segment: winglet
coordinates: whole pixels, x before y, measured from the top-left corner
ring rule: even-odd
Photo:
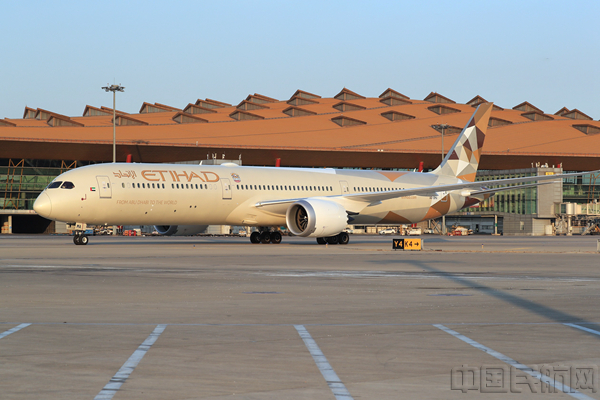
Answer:
[[[440,165],[432,173],[439,175],[453,176],[463,180],[474,182],[479,162],[487,128],[493,105],[493,103],[484,103],[479,105],[454,144]]]

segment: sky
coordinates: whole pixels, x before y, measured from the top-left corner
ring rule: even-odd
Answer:
[[[563,107],[578,109],[596,119],[600,119],[600,30],[596,21],[600,13],[600,1],[429,1],[310,1],[113,1],[35,1],[3,2],[0,36],[0,118],[22,118],[25,106],[45,109],[70,116],[81,116],[86,105],[112,107],[112,94],[100,89],[108,84],[122,84],[126,92],[117,94],[117,109],[136,114],[144,101],[182,108],[202,97],[236,104],[255,92],[284,101],[298,89],[332,98],[344,87],[368,97],[376,97],[389,87],[415,99],[424,99],[432,90],[463,104],[478,94],[506,109],[528,101],[551,115]]]

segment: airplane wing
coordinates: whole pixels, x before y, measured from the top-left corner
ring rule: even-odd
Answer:
[[[371,206],[379,204],[385,200],[410,196],[437,196],[444,192],[458,190],[462,190],[461,194],[464,196],[471,196],[483,194],[493,193],[498,191],[507,190],[536,186],[543,183],[535,183],[526,185],[510,186],[506,186],[499,188],[491,188],[488,186],[501,185],[508,185],[529,182],[540,182],[547,183],[569,177],[579,176],[589,174],[599,173],[600,170],[587,172],[536,176],[492,180],[473,182],[464,181],[460,183],[439,185],[377,192],[358,193],[330,196],[315,196],[322,199],[327,199],[339,203],[343,206],[351,213],[358,213],[367,206]],[[279,200],[263,201],[256,203],[255,207],[268,209],[271,212],[285,214],[288,205],[304,198],[285,199]]]
[[[478,191],[472,192],[468,196],[473,196],[485,194],[490,194],[495,193],[501,191],[517,189],[521,189],[525,188],[534,187],[547,184],[554,183],[553,181],[547,181],[543,182],[540,182],[531,184],[527,184],[512,186],[507,186],[499,188],[490,188]]]
[[[485,189],[488,193],[495,190],[488,186],[501,185],[506,185],[529,182],[540,181],[549,181],[558,180],[569,177],[579,176],[592,173],[596,173],[600,171],[589,171],[591,172],[549,175],[535,176],[492,180],[472,182],[464,181],[460,183],[452,184],[445,184],[432,186],[412,188],[385,192],[363,193],[359,193],[344,195],[345,198],[358,201],[380,201],[400,197],[417,195],[418,196],[434,196],[438,195],[442,192],[447,192],[462,189],[463,196],[469,196]],[[518,188],[518,186],[513,186],[509,188]],[[501,190],[499,187],[496,191]]]

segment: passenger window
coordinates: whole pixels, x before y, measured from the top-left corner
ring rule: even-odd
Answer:
[[[195,184],[195,189],[198,189],[198,184]]]
[[[186,184],[186,189],[189,189],[189,184]]]
[[[172,182],[172,188],[174,188],[174,184]]]
[[[142,183],[142,188],[145,188],[145,183]]]
[[[208,185],[206,184],[204,184],[204,188],[207,189],[208,187]]]
[[[179,184],[176,184],[176,188],[179,189]]]
[[[125,183],[122,183],[122,188],[125,188]]]

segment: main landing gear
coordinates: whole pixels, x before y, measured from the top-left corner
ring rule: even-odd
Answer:
[[[349,234],[346,232],[342,232],[337,235],[329,237],[320,237],[316,239],[318,244],[333,244],[331,245],[340,244],[345,245],[349,243]]]
[[[272,232],[265,230],[258,232],[253,232],[250,237],[251,243],[256,244],[260,243],[265,244],[271,243],[273,244],[277,244],[281,243],[282,239],[282,234],[278,231],[274,231]]]
[[[89,239],[87,235],[83,234],[83,232],[79,231],[77,232],[75,232],[73,237],[73,241],[75,245],[87,245],[89,241]]]

